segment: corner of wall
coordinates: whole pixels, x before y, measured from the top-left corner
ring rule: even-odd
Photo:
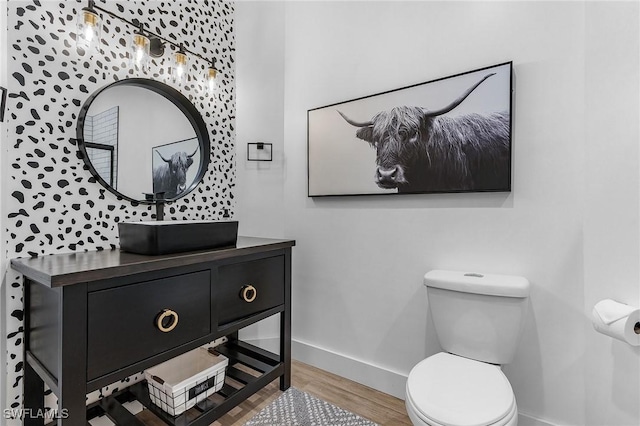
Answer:
[[[237,178],[236,197],[238,207],[239,232],[243,235],[284,237],[284,176],[285,172],[284,133],[284,5],[279,2],[237,2],[235,25],[237,47],[236,60],[237,101],[236,106],[237,116],[236,174]],[[246,147],[248,142],[263,142],[272,143],[272,162],[249,161],[246,157]]]

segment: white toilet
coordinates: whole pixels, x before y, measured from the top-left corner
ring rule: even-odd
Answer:
[[[513,360],[525,318],[530,285],[526,278],[517,276],[494,275],[438,270],[427,272],[424,278],[430,308],[438,339],[445,352],[440,352],[421,361],[410,372],[406,388],[406,407],[412,423],[417,426],[516,426],[518,414],[515,398],[510,383],[499,366]]]

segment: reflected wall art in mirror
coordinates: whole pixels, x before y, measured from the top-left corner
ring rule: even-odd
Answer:
[[[94,177],[112,193],[127,200],[139,202],[150,202],[144,194],[165,193],[158,198],[169,201],[183,197],[194,189],[202,179],[209,163],[210,141],[205,123],[194,105],[182,94],[166,84],[147,79],[133,78],[115,82],[100,89],[88,98],[81,110],[77,126],[78,147],[85,163]]]

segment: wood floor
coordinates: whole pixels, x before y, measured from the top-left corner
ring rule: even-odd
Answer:
[[[412,426],[406,413],[404,401],[373,389],[306,364],[292,360],[292,386],[349,411],[357,414],[383,426]],[[216,421],[212,426],[241,426],[258,412],[283,393],[279,390],[278,380],[276,380]],[[148,426],[165,426],[154,415],[145,410],[136,416]]]

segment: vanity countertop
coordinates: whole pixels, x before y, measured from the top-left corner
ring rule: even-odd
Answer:
[[[50,287],[58,287],[85,282],[124,276],[143,272],[147,272],[217,260],[272,250],[277,250],[291,247],[295,245],[295,240],[279,239],[273,239],[238,236],[236,247],[205,250],[172,254],[152,256],[135,254],[122,251],[118,249],[112,250],[94,251],[49,255],[30,258],[17,258],[11,260],[11,267],[27,277]]]

